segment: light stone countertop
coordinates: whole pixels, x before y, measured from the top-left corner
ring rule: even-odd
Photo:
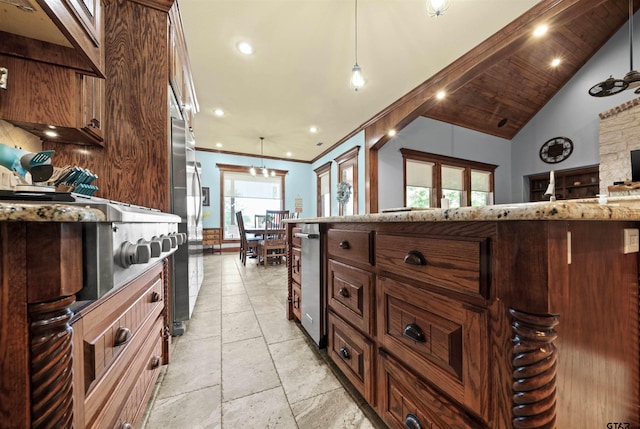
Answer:
[[[44,222],[104,222],[106,218],[104,213],[97,209],[85,207],[77,205],[67,205],[63,203],[54,204],[52,203],[42,203],[4,202],[0,201],[0,221]]]
[[[610,198],[607,204],[599,205],[597,199],[573,200],[567,200],[552,202],[545,202],[506,204],[478,207],[468,207],[445,209],[398,209],[394,212],[371,214],[292,219],[287,222],[313,223],[370,222],[418,222],[441,221],[472,221],[539,220],[640,220],[640,201],[636,198],[632,200],[627,200],[619,198]]]

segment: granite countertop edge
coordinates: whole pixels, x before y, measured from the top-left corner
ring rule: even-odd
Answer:
[[[18,203],[0,202],[0,221],[42,222],[104,222],[106,218],[104,213],[97,209],[75,205],[58,204],[48,203]]]
[[[623,200],[613,200],[605,204],[598,204],[597,199],[586,199],[582,200],[509,204],[504,204],[481,207],[468,207],[445,209],[428,209],[418,210],[404,209],[383,213],[342,216],[290,219],[285,222],[314,223],[388,222],[458,221],[504,221],[539,220],[640,220],[640,204],[628,204]]]

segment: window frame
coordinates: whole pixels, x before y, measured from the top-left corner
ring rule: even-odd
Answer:
[[[327,175],[329,182],[329,193],[331,196],[331,166],[332,162],[330,161],[315,169],[314,171],[316,174],[316,184],[317,206],[317,217],[323,217],[324,213],[322,211],[322,200],[321,177]],[[328,210],[329,216],[331,213],[331,198],[329,198],[328,206]]]
[[[352,192],[349,204],[352,204],[354,215],[358,214],[358,156],[360,147],[359,145],[352,148],[335,158],[334,160],[338,165],[338,184],[342,181],[343,172],[350,168],[353,168],[353,180],[351,192]],[[338,215],[343,216],[343,206],[339,203],[339,211]]]
[[[241,241],[238,239],[225,239],[224,226],[224,197],[225,199],[224,190],[224,172],[237,173],[244,173],[251,175],[250,171],[251,167],[247,166],[224,164],[217,163],[216,166],[220,172],[219,208],[220,215],[219,224],[222,230],[222,243],[237,243]],[[270,168],[270,170],[275,172],[275,176],[280,178],[281,182],[281,187],[280,210],[284,210],[285,200],[285,177],[289,170],[281,170]],[[234,215],[231,220],[232,224],[236,221]]]
[[[490,193],[494,196],[492,205],[495,201],[495,170],[498,166],[497,165],[436,154],[414,150],[401,147],[400,151],[403,158],[403,205],[407,206],[407,188],[406,165],[407,159],[415,161],[419,161],[433,163],[432,178],[433,185],[431,198],[432,204],[435,203],[435,207],[441,207],[442,189],[442,165],[447,166],[464,168],[463,179],[464,206],[471,206],[471,171],[473,170],[486,172],[490,174]]]

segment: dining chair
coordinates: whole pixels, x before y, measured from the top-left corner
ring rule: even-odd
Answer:
[[[257,254],[257,249],[260,238],[258,237],[248,237],[244,225],[244,220],[243,215],[241,210],[236,213],[236,220],[240,235],[240,254],[239,256],[244,266],[246,266],[246,260],[249,255]]]
[[[254,216],[254,227],[257,228],[263,228],[265,225],[265,221],[266,215],[261,215],[257,214],[255,215]]]
[[[289,217],[289,210],[267,210],[265,216],[265,231],[260,242],[258,254],[260,263],[267,267],[269,260],[276,260],[277,263],[281,263],[286,254],[286,230],[282,221]]]

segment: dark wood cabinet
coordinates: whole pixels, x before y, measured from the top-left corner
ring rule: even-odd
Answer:
[[[559,200],[571,199],[594,198],[599,194],[599,166],[591,166],[583,168],[567,170],[554,171],[556,198]],[[549,184],[550,176],[550,172],[529,176],[529,184],[530,194],[529,201],[533,202],[540,201],[549,201],[550,197],[544,195]]]

